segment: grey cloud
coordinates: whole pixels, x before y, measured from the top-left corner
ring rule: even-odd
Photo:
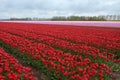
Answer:
[[[0,0],[0,18],[4,18],[17,17],[44,17],[61,16],[78,15],[93,15],[110,14],[120,14],[120,0],[113,0],[115,1],[111,0],[58,0],[60,1],[56,0]]]

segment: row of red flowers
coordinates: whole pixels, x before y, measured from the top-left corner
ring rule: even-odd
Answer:
[[[20,64],[18,64],[18,60],[11,56],[9,54],[5,52],[3,48],[0,47],[0,80],[7,80],[5,79],[10,80],[18,80],[22,79],[27,80],[36,80],[38,79],[33,77],[33,73],[31,68],[25,67]]]
[[[89,57],[86,53],[84,57],[80,55],[72,55],[69,53],[63,53],[62,51],[56,50],[51,47],[44,44],[39,44],[32,42],[34,41],[27,40],[24,38],[23,38],[16,36],[10,34],[5,32],[0,32],[0,40],[4,41],[7,44],[11,45],[13,47],[17,47],[21,52],[26,53],[23,55],[31,56],[33,60],[41,60],[46,67],[51,71],[55,71],[56,75],[58,75],[62,74],[64,76],[63,78],[67,78],[66,77],[73,80],[77,79],[78,80],[90,80],[95,79],[104,80],[107,76],[107,80],[108,78],[111,73],[111,69],[110,68],[107,64],[107,62],[113,60],[108,58],[106,62],[106,59],[102,59],[101,57],[97,57],[94,61],[94,58]],[[103,56],[102,54],[98,54],[101,56]],[[107,55],[107,54],[105,55],[106,57]],[[62,75],[61,77],[62,79]]]
[[[85,28],[79,27],[72,27],[68,26],[70,27],[55,25],[43,25],[31,24],[27,24],[11,23],[1,23],[0,25],[4,26],[10,29],[12,28],[12,29],[16,28],[15,29],[27,31],[32,32],[37,34],[41,34],[46,35],[52,37],[54,37],[60,39],[66,40],[77,43],[81,43],[81,42],[85,44],[89,44],[97,47],[104,47],[108,49],[113,49],[120,50],[120,30],[115,29],[111,29],[97,28],[90,28],[86,27],[88,28],[83,27]]]
[[[86,44],[75,44],[62,40],[47,36],[35,34],[35,33],[26,32],[22,30],[17,30],[14,28],[15,29],[10,29],[6,27],[4,29],[0,29],[6,32],[8,32],[15,35],[18,35],[25,38],[30,39],[34,41],[35,39],[35,41],[44,43],[50,46],[53,46],[58,47],[62,49],[72,50],[72,51],[80,53],[76,55],[82,54],[91,56],[95,59],[97,56],[102,58],[108,60],[114,57],[114,55],[110,53],[103,51],[105,52],[100,52],[100,50],[96,48],[91,46],[87,46]],[[106,56],[104,55],[109,54]]]

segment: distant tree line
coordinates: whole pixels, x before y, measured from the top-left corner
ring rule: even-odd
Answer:
[[[102,17],[96,16],[91,17],[89,16],[71,16],[67,17],[61,16],[57,16],[55,17],[54,17],[50,20],[55,21],[106,21],[106,19]]]
[[[33,20],[30,18],[10,18],[10,20]]]
[[[61,16],[55,16],[51,18],[40,18],[36,17],[32,18],[26,17],[28,18],[11,18],[7,20],[16,20],[21,21],[19,20],[26,21],[44,21],[42,20],[47,21],[120,21],[120,15],[101,15],[99,16],[67,16],[69,17]]]
[[[34,17],[36,18],[32,18],[26,17],[28,18],[11,18],[8,20],[12,20],[25,21],[40,21],[45,20],[49,20],[51,19],[41,18]]]

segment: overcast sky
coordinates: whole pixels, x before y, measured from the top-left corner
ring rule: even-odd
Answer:
[[[95,15],[112,14],[120,14],[120,0],[0,0],[0,18],[4,18],[17,17],[37,17],[46,18],[54,16],[65,16],[78,15],[82,16],[80,15],[87,15],[91,16]]]

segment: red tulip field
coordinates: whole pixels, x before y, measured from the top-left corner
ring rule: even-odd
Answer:
[[[18,64],[18,60],[17,60],[13,57],[11,56],[7,53],[1,48],[0,49],[0,80],[5,80],[6,79],[11,80],[26,79],[32,80],[36,80],[38,79],[31,77],[33,76],[33,72],[31,72],[31,68],[25,67],[21,66],[23,65]]]
[[[120,32],[120,28],[105,27],[79,26],[68,25],[46,24],[36,24],[26,23],[4,22],[0,22],[0,80],[120,80]]]

